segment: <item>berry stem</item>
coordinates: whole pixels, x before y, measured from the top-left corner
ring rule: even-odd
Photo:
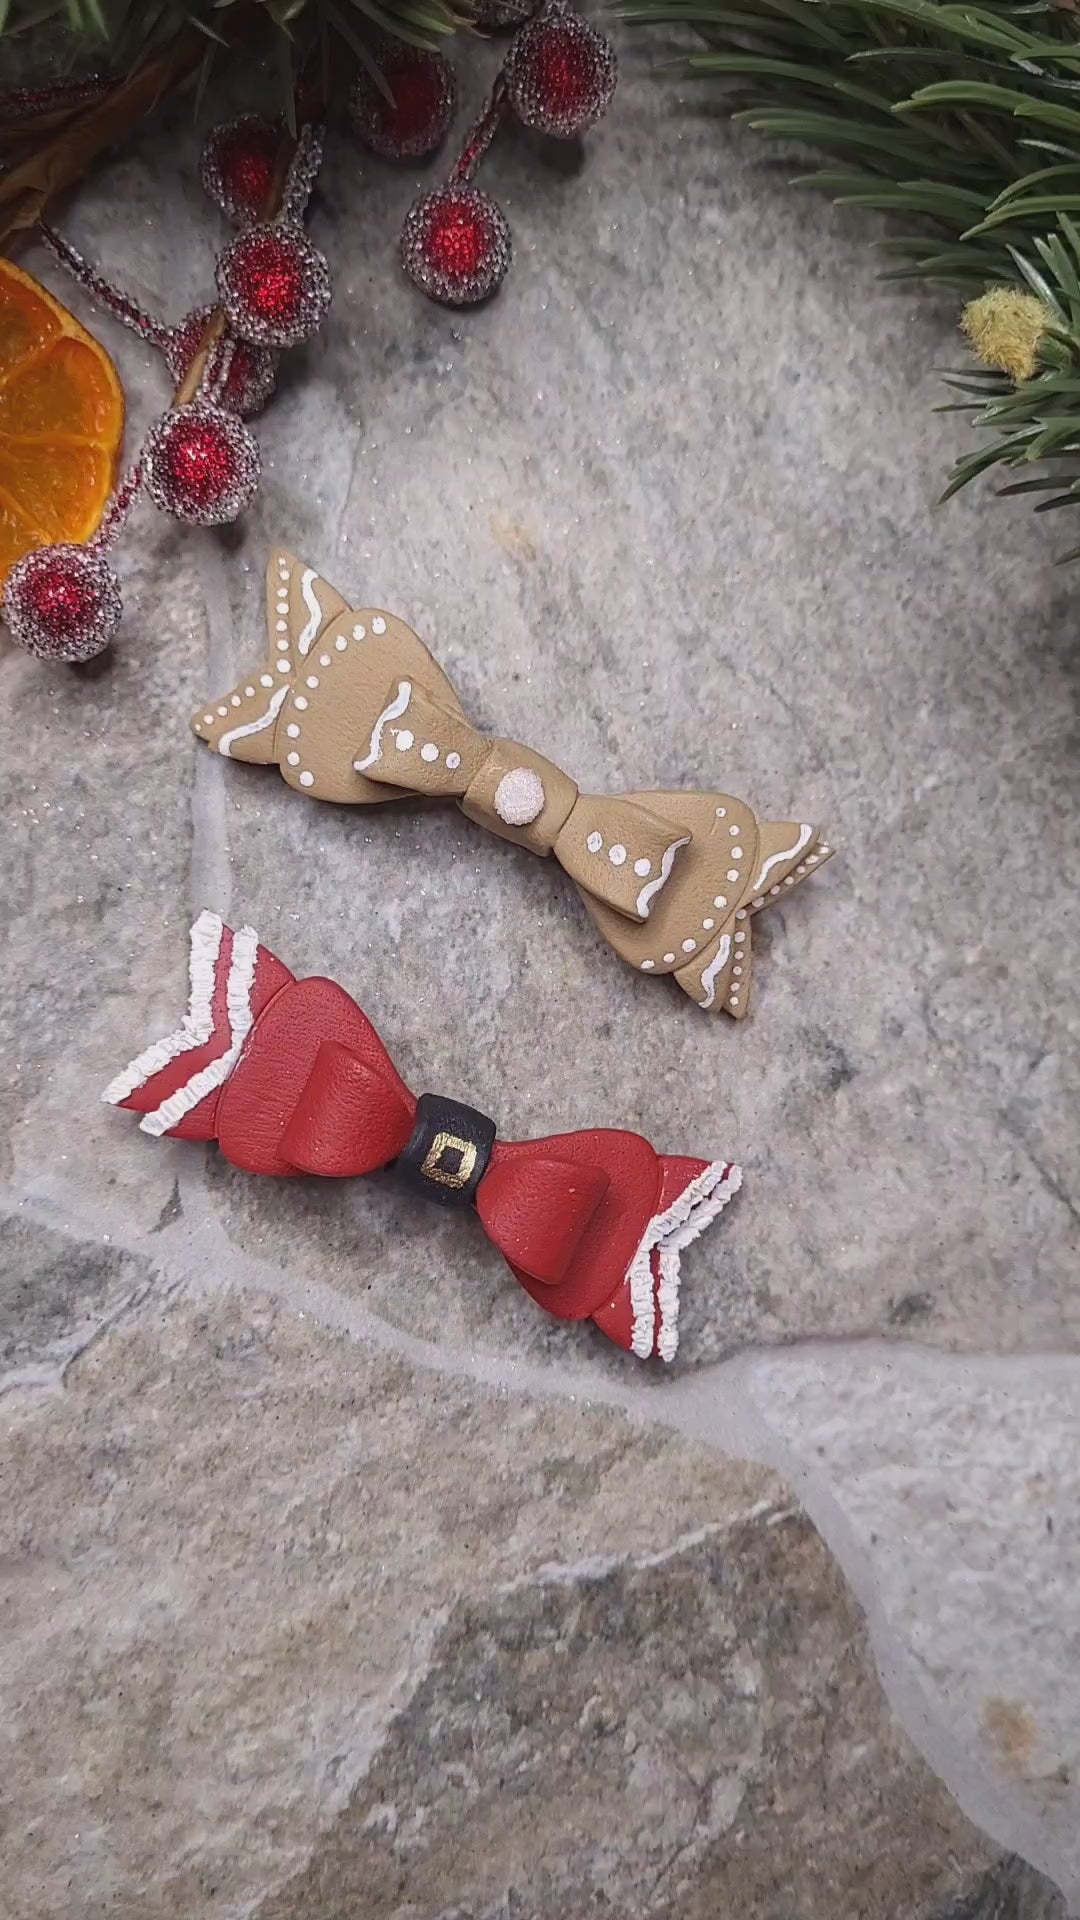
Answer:
[[[38,224],[41,239],[56,261],[82,286],[89,296],[125,326],[138,333],[158,349],[163,350],[169,330],[138,305],[134,299],[94,270],[83,255],[52,227],[43,221]]]
[[[503,115],[506,104],[506,84],[501,70],[496,79],[488,102],[466,137],[464,145],[450,176],[450,183],[465,183],[470,182],[476,169],[491,143]]]

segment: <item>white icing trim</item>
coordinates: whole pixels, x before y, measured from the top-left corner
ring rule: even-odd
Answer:
[[[252,927],[244,927],[234,934],[226,992],[226,1009],[230,1040],[229,1049],[195,1075],[155,1110],[144,1115],[140,1123],[141,1130],[155,1137],[165,1134],[229,1077],[253,1023],[251,1001],[258,955],[258,936]]]
[[[793,859],[805,848],[813,833],[812,825],[800,825],[799,837],[795,846],[788,850],[775,853],[766,860],[750,890],[753,895],[760,892],[765,878],[776,864]]]
[[[215,914],[204,910],[190,929],[189,990],[188,1009],[179,1028],[171,1034],[149,1046],[109,1083],[101,1097],[106,1104],[119,1105],[180,1054],[205,1044],[211,1037],[213,1026],[212,1008],[216,969],[224,929],[222,920]]]
[[[226,731],[221,737],[217,746],[218,753],[230,757],[232,743],[237,739],[259,733],[274,722],[290,689],[289,683],[285,682],[274,691],[270,698],[266,711],[256,719]]]
[[[384,728],[387,722],[404,714],[410,703],[413,685],[408,681],[400,681],[395,697],[380,714],[372,731],[368,753],[364,758],[355,760],[353,766],[356,771],[363,772],[381,757],[381,741]]]
[[[301,657],[306,656],[319,631],[324,619],[323,609],[313,590],[313,584],[316,578],[315,570],[307,567],[301,576],[300,590],[310,617],[298,637],[297,648]]]
[[[636,910],[640,918],[647,920],[652,899],[668,880],[678,850],[689,843],[691,836],[687,835],[673,842],[665,851],[662,857],[660,875],[643,886],[637,897]]]
[[[705,990],[705,996],[699,1003],[703,1009],[711,1009],[715,999],[715,985],[717,976],[726,964],[729,957],[731,946],[730,934],[725,933],[720,940],[716,955],[712,961],[702,972],[699,983]]]
[[[661,1316],[655,1351],[666,1361],[674,1360],[678,1345],[678,1310],[681,1250],[694,1241],[723,1209],[742,1184],[741,1168],[731,1163],[714,1161],[692,1180],[664,1213],[651,1219],[628,1270],[633,1318],[631,1350],[639,1357],[649,1358],[654,1350],[654,1326],[657,1305]],[[650,1256],[654,1247],[660,1248],[660,1284],[654,1295]]]

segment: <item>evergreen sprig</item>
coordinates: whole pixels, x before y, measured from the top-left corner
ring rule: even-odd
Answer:
[[[1033,377],[1015,382],[1003,372],[970,369],[951,378],[966,396],[954,406],[995,435],[990,444],[956,462],[945,497],[988,469],[1044,467],[1039,475],[1013,481],[1003,492],[1042,495],[1037,511],[1080,504],[1080,225],[1080,48],[1077,0],[988,0],[970,7],[938,0],[623,0],[618,11],[631,22],[689,25],[704,43],[687,61],[691,73],[723,80],[733,92],[734,117],[763,137],[817,152],[822,163],[795,176],[796,182],[827,191],[837,202],[887,214],[900,231],[877,236],[873,244],[889,258],[888,279],[924,280],[956,290],[968,301],[988,286],[1019,287],[1036,295],[1048,312]]]
[[[142,63],[173,48],[192,30],[204,37],[209,52],[262,43],[272,46],[291,86],[302,63],[321,45],[328,53],[336,41],[344,42],[363,59],[373,37],[385,32],[429,49],[462,24],[467,8],[451,0],[0,0],[0,37],[34,34],[40,46],[48,34],[72,62],[100,61],[118,73],[129,73]]]

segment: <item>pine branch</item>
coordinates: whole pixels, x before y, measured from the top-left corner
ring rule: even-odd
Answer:
[[[932,0],[623,0],[618,10],[629,22],[689,25],[705,44],[685,62],[689,72],[727,87],[735,119],[763,137],[817,153],[821,163],[795,180],[828,192],[836,202],[903,219],[903,230],[873,242],[891,260],[885,278],[929,281],[973,297],[989,284],[1034,292],[1045,314],[1031,377],[1016,379],[1004,372],[982,373],[970,419],[994,440],[956,462],[944,498],[986,471],[1054,463],[1051,476],[1016,480],[1002,491],[1047,493],[1036,511],[1080,504],[1080,236],[1072,218],[1080,215],[1080,31],[1074,1],[988,0],[970,7]]]

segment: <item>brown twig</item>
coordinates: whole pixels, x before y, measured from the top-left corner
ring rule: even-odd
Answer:
[[[91,105],[67,116],[49,139],[0,178],[0,251],[32,230],[54,196],[81,178],[103,151],[123,136],[168,92],[185,80],[196,68],[206,53],[203,36],[192,33],[184,35],[170,51],[149,61]]]

